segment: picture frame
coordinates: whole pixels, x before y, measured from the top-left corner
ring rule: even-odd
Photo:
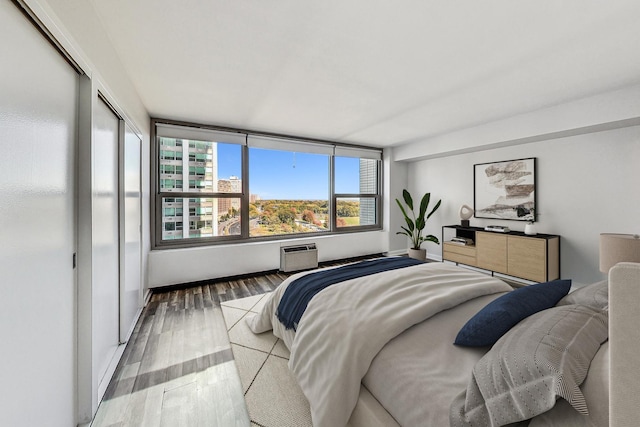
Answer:
[[[537,208],[536,201],[537,185],[536,168],[536,157],[478,164],[474,164],[474,217],[479,218],[524,221],[535,222]]]

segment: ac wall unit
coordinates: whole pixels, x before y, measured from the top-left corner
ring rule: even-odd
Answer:
[[[318,252],[315,243],[310,244],[292,246],[281,247],[280,260],[280,270],[284,272],[290,272],[314,268],[318,268]]]

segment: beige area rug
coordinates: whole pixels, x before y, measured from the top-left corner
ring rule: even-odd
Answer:
[[[251,313],[258,313],[270,294],[264,294],[221,303],[223,313],[236,365],[238,369],[252,426],[265,427],[299,427],[312,426],[308,403],[288,366],[289,352],[284,343],[269,331],[258,335],[253,334],[246,324],[244,317]]]

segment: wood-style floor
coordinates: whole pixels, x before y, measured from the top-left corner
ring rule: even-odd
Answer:
[[[92,427],[187,426],[251,426],[241,386],[219,303],[272,291],[289,275],[281,272],[272,272],[252,277],[236,278],[185,287],[155,290],[143,311],[95,416]],[[323,266],[344,264],[355,259],[322,264]]]

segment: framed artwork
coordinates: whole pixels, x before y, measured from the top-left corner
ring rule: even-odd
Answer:
[[[536,199],[536,157],[506,161],[478,164],[474,165],[474,209],[476,218],[482,218],[527,221],[535,221]]]

